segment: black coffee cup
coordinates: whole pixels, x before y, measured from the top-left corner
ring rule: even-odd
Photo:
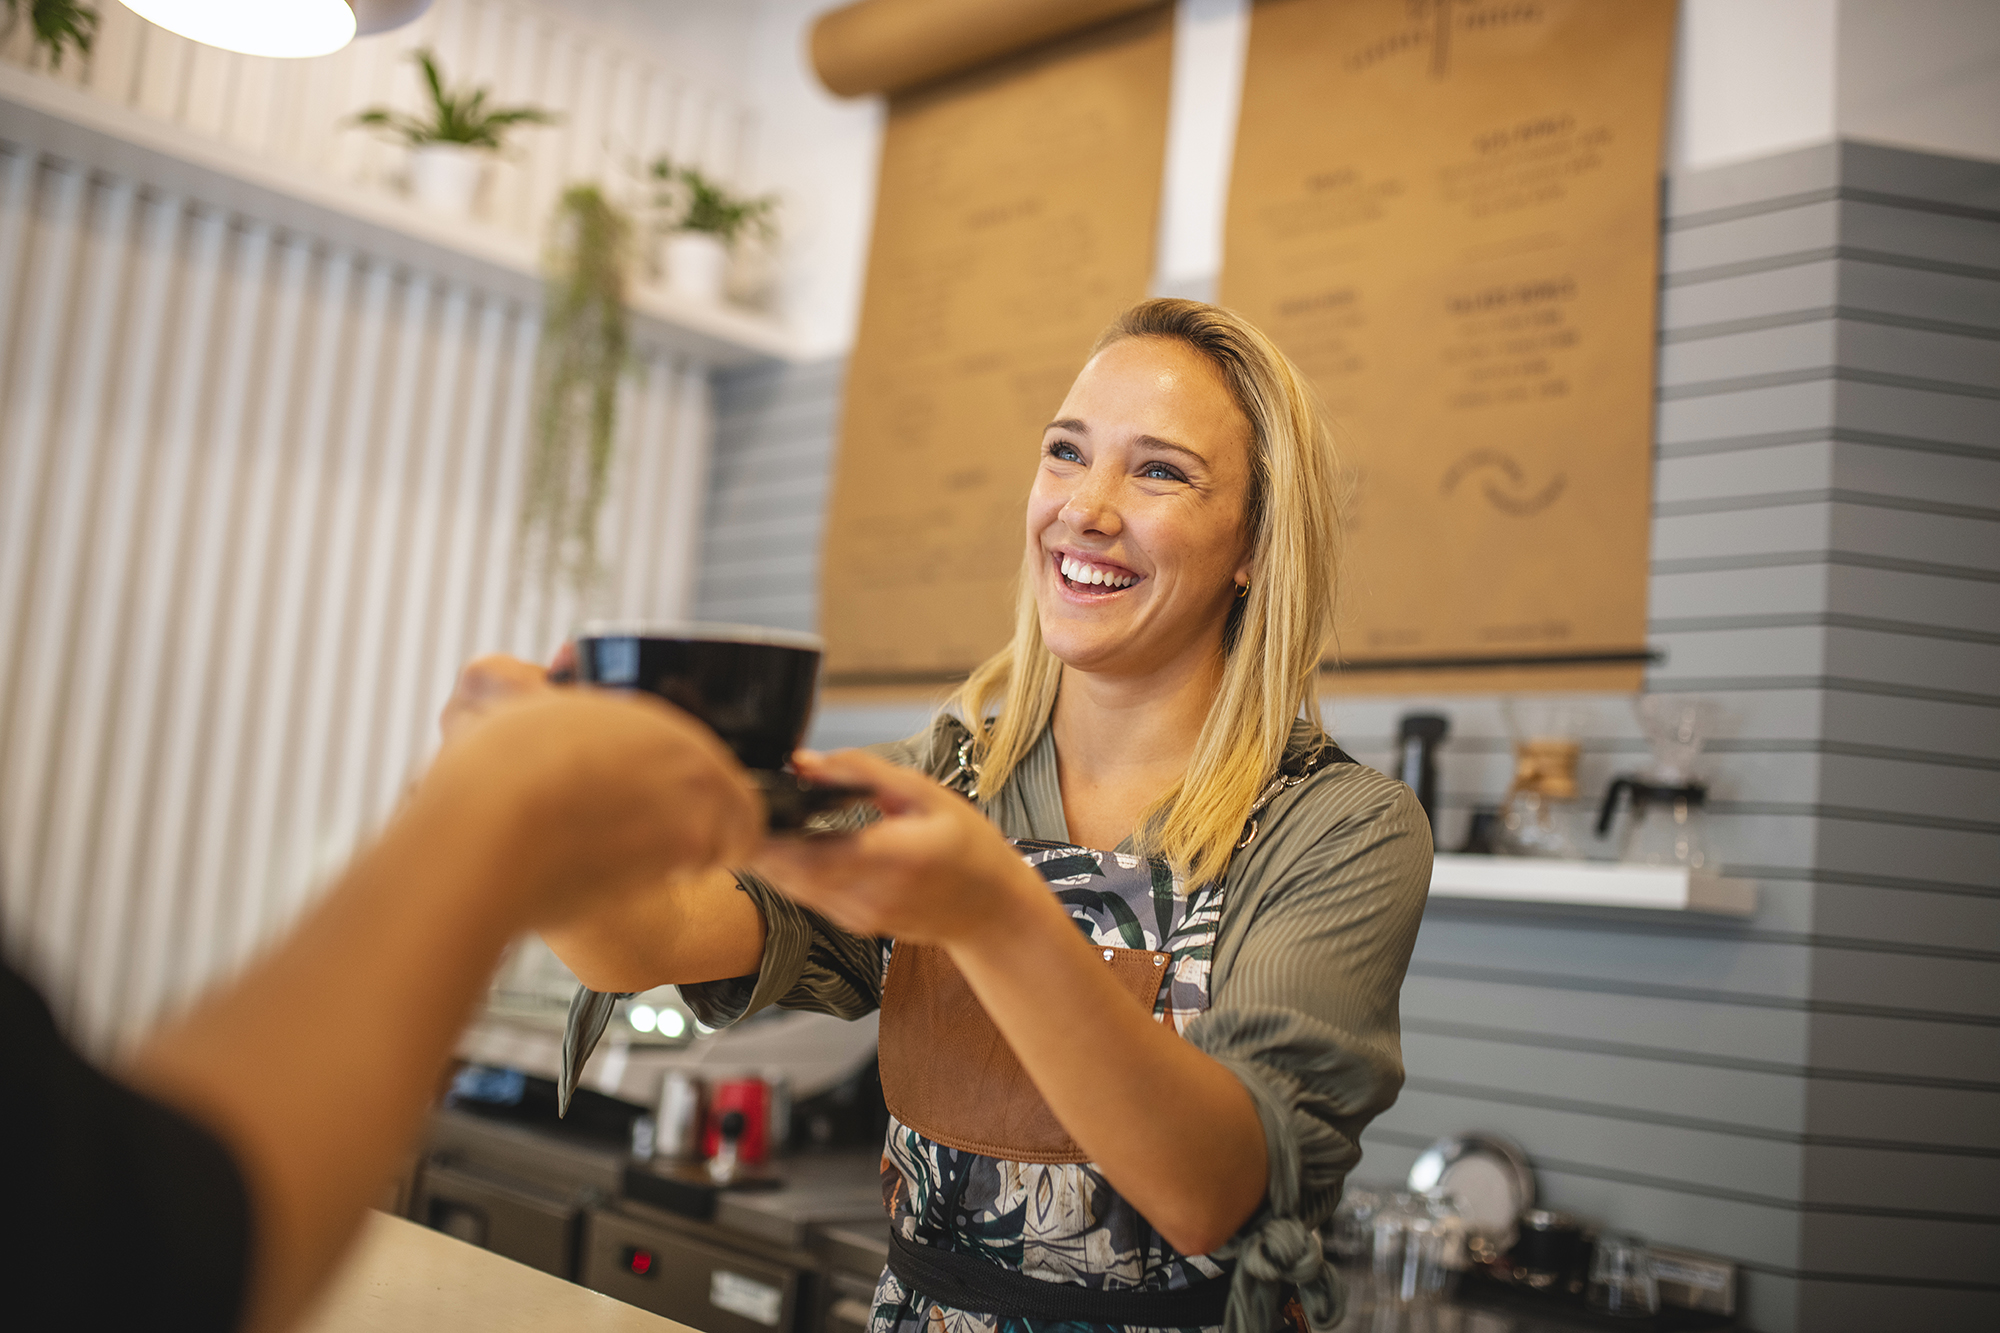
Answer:
[[[772,830],[800,829],[811,815],[845,806],[866,793],[858,789],[813,785],[786,768],[810,721],[822,644],[817,636],[793,631],[727,624],[634,624],[591,622],[576,633],[576,679],[593,685],[649,692],[690,713],[710,727],[734,753],[765,793]]]

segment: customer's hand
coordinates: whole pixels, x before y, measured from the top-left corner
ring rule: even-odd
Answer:
[[[468,726],[502,704],[555,688],[550,678],[574,672],[575,644],[566,641],[546,668],[508,655],[492,654],[475,659],[463,667],[439,719],[447,744],[464,731]]]
[[[539,928],[561,925],[628,892],[658,885],[672,875],[747,860],[761,839],[765,816],[762,799],[735,758],[706,726],[651,696],[590,689],[524,688],[458,716],[448,743],[413,795],[408,818],[470,819],[473,829],[487,829],[495,818],[510,881],[518,881],[526,897],[519,905],[523,924]]]
[[[948,946],[1002,925],[1021,905],[1049,897],[1038,876],[971,803],[920,773],[900,768],[864,751],[850,750],[824,756],[802,751],[795,756],[795,768],[811,781],[868,788],[884,818],[853,834],[769,839],[753,867],[783,893],[850,932]]]

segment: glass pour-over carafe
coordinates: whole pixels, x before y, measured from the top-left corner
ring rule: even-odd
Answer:
[[[1579,739],[1586,718],[1581,707],[1564,700],[1507,698],[1500,707],[1512,741],[1516,769],[1500,813],[1497,847],[1504,854],[1571,859],[1578,855],[1570,830],[1572,809],[1577,796],[1576,772],[1581,752]]]
[[[1704,869],[1710,864],[1703,815],[1708,790],[1694,775],[1694,767],[1712,722],[1712,707],[1701,700],[1657,695],[1640,698],[1635,709],[1654,753],[1645,772],[1617,776],[1607,789],[1596,825],[1597,837],[1607,837],[1624,795],[1631,812],[1620,838],[1619,860],[1627,863]]]

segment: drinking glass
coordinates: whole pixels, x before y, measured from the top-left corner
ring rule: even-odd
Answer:
[[[1423,1294],[1435,1298],[1449,1298],[1467,1264],[1467,1224],[1464,1209],[1457,1196],[1441,1190],[1431,1190],[1422,1197],[1430,1225],[1422,1237],[1419,1280]]]
[[[1383,1191],[1363,1185],[1348,1184],[1330,1224],[1330,1248],[1337,1262],[1344,1264],[1358,1263],[1369,1258],[1372,1250],[1372,1232],[1375,1216],[1383,1206],[1387,1196]]]
[[[1627,1234],[1606,1232],[1598,1238],[1592,1257],[1585,1299],[1592,1310],[1609,1315],[1627,1317],[1646,1317],[1658,1313],[1660,1303],[1649,1250],[1640,1238]]]
[[[1424,1249],[1434,1225],[1424,1201],[1419,1196],[1398,1192],[1376,1214],[1372,1230],[1373,1287],[1377,1303],[1408,1303],[1424,1296],[1422,1264]]]

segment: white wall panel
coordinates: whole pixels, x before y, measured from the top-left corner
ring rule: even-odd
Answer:
[[[513,549],[529,425],[540,311],[120,179],[93,177],[0,142],[0,773],[0,921],[8,954],[37,977],[73,1033],[106,1052],[267,942],[385,816],[435,742],[435,719],[459,664],[481,650],[544,653],[587,607],[514,598]],[[649,618],[686,615],[710,428],[707,370],[643,343],[625,380],[596,609]]]

